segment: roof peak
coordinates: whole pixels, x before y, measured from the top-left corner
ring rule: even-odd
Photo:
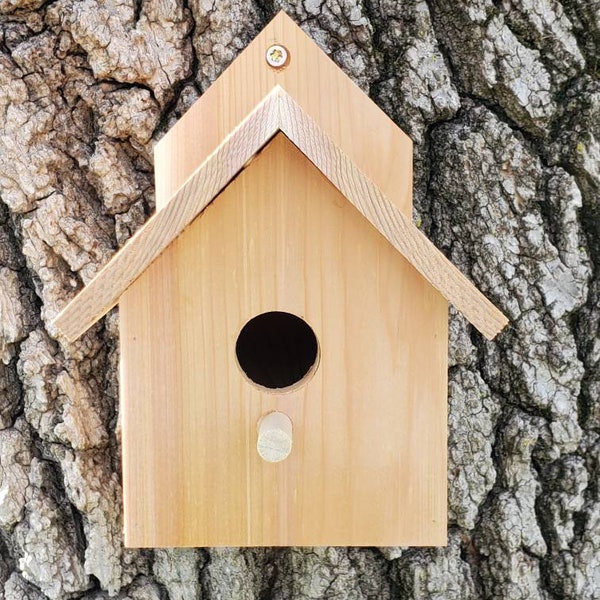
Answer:
[[[331,59],[286,13],[280,11],[221,74],[155,146],[156,203],[158,208],[164,206],[187,179],[232,130],[248,115],[275,86],[280,85],[320,127],[406,216],[412,216],[412,168],[413,160],[412,141]],[[282,68],[273,68],[267,63],[266,52],[275,44],[287,48],[288,60]]]
[[[185,229],[268,142],[280,130],[332,183],[393,246],[450,302],[490,340],[508,323],[506,318],[411,222],[352,161],[280,85],[275,85],[267,95],[203,162],[174,195],[166,206],[154,214],[97,275],[56,317],[53,324],[73,341],[118,303],[119,297],[181,232]]]

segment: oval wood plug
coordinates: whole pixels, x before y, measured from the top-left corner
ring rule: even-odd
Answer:
[[[258,424],[258,430],[257,451],[263,460],[273,463],[285,460],[289,455],[292,449],[292,421],[287,415],[281,412],[276,411],[267,414],[262,417]]]

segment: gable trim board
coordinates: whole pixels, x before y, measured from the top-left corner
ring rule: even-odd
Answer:
[[[281,131],[332,183],[362,214],[417,270],[435,288],[487,338],[492,339],[504,328],[508,320],[412,223],[363,173],[281,86],[276,86],[205,160],[162,209],[156,212],[95,277],[55,318],[53,324],[72,342],[117,304],[121,295],[189,224],[194,220],[275,134]]]

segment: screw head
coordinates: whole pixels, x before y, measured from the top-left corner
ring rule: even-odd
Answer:
[[[289,54],[286,48],[281,45],[276,44],[269,47],[266,52],[266,60],[269,65],[274,68],[277,69],[284,67],[288,63]]]

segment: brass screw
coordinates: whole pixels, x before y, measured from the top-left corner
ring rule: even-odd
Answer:
[[[289,55],[287,50],[284,46],[280,45],[272,45],[267,49],[266,54],[266,60],[269,65],[275,69],[279,69],[283,67],[288,63]]]

